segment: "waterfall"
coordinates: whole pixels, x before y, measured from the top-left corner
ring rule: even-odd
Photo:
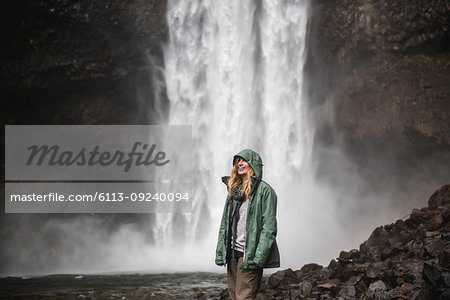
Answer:
[[[311,212],[304,206],[312,183],[310,158],[313,130],[309,125],[307,107],[303,92],[303,70],[305,58],[305,41],[308,5],[308,1],[169,1],[167,16],[170,39],[165,51],[165,77],[170,105],[169,125],[192,124],[195,195],[193,212],[185,215],[183,220],[174,220],[174,216],[159,216],[158,231],[165,230],[165,241],[174,241],[172,235],[179,236],[178,224],[183,223],[184,244],[205,243],[201,251],[211,259],[203,264],[212,264],[218,226],[226,195],[226,189],[220,180],[221,176],[230,174],[232,155],[245,148],[255,149],[262,156],[264,167],[263,179],[270,183],[278,194],[278,217],[280,241],[283,262],[290,263],[302,256],[296,248],[309,233],[303,233],[307,218],[300,218]]]

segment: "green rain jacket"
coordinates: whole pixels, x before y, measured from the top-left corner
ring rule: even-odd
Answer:
[[[276,213],[277,201],[277,195],[270,185],[262,180],[262,161],[259,155],[255,152],[249,149],[245,149],[234,156],[233,161],[238,157],[242,157],[252,168],[255,174],[251,178],[253,189],[249,197],[248,203],[246,224],[244,256],[243,263],[238,267],[241,269],[272,268],[280,266],[280,257],[276,241],[277,229]],[[231,256],[230,200],[227,196],[219,231],[215,262],[218,265],[226,265]]]

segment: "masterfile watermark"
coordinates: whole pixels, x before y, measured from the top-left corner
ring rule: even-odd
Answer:
[[[32,145],[26,149],[31,151],[26,164],[28,167],[34,163],[39,166],[46,163],[50,166],[56,165],[65,166],[70,166],[74,165],[81,166],[93,166],[97,165],[106,166],[113,164],[120,166],[124,166],[124,171],[128,172],[133,163],[138,166],[143,165],[147,166],[154,164],[157,166],[162,166],[170,162],[166,157],[166,153],[162,151],[155,151],[156,143],[149,146],[140,142],[135,142],[132,147],[131,151],[126,153],[118,150],[114,152],[108,151],[99,152],[99,146],[96,146],[90,151],[83,147],[79,152],[67,151],[62,151],[58,145],[49,146],[47,145]]]
[[[78,125],[62,126],[58,125],[20,126],[5,126],[5,213],[56,213],[60,212],[79,213],[112,213],[179,212],[189,212],[192,196],[192,137],[191,126],[135,125],[110,125],[86,126]]]

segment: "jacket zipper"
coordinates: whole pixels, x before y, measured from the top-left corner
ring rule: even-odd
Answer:
[[[259,180],[255,186],[255,189],[251,192],[251,196],[248,200],[247,212],[246,219],[246,224],[244,236],[245,240],[244,246],[243,263],[244,265],[246,255],[247,241],[246,235],[247,236],[248,219],[250,208],[250,206],[254,197],[259,184]]]
[[[231,204],[228,204],[227,222],[226,231],[226,238],[225,251],[225,255],[224,260],[225,258],[225,263],[227,263],[228,253],[227,253],[229,249],[228,248],[229,243],[230,245],[230,249],[232,257],[233,255],[233,251],[232,246],[233,248],[232,241],[233,237],[231,235],[231,241],[229,241],[230,235],[229,230],[230,223],[229,225],[230,217],[230,213],[232,213],[231,208],[232,210]],[[232,235],[232,230],[231,233]]]

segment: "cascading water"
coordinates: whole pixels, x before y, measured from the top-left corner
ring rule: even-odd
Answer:
[[[316,189],[312,180],[310,157],[313,129],[308,125],[306,101],[302,92],[308,1],[236,1],[169,1],[167,18],[170,34],[169,44],[165,50],[165,76],[170,104],[169,124],[191,124],[193,135],[193,165],[195,172],[195,202],[193,212],[185,216],[186,244],[205,243],[201,253],[211,258],[204,263],[212,265],[218,225],[226,194],[225,186],[220,182],[220,176],[230,173],[232,156],[243,148],[251,148],[260,153],[265,165],[263,178],[275,188],[279,197],[278,208],[279,240],[283,261],[293,267],[312,257],[310,253],[317,253],[317,248],[303,251],[299,247],[318,232],[306,230],[314,218],[314,210],[319,209],[326,214],[327,204],[316,201],[312,206],[304,204],[313,199],[309,196]],[[164,229],[169,238],[176,230],[172,217],[160,216],[158,230]]]

